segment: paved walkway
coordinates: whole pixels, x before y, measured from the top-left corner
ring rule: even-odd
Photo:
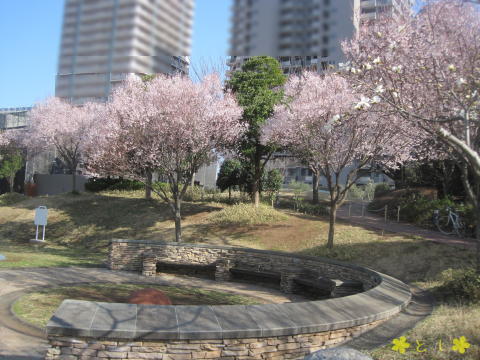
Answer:
[[[389,219],[386,223],[383,214],[379,215],[365,211],[362,217],[362,203],[353,202],[344,204],[342,207],[338,209],[337,218],[358,225],[385,231],[389,232],[405,234],[409,235],[420,236],[428,240],[439,243],[458,246],[462,246],[473,249],[476,249],[476,243],[474,239],[463,239],[453,236],[448,236],[436,231],[430,230],[406,223],[402,222],[398,222]]]
[[[54,268],[14,269],[0,270],[0,359],[17,360],[30,360],[43,359],[47,344],[43,331],[23,323],[13,316],[10,309],[13,303],[24,294],[40,287],[98,283],[106,282],[111,283],[150,283],[160,285],[169,285],[195,287],[211,290],[225,291],[258,298],[260,303],[279,303],[293,301],[301,301],[306,299],[298,296],[287,296],[280,291],[243,283],[221,283],[210,280],[171,275],[164,275],[154,278],[147,278],[135,273],[112,271],[106,269],[72,267],[68,268]]]
[[[297,296],[288,296],[278,291],[249,284],[237,283],[219,283],[214,281],[183,276],[167,275],[155,278],[147,278],[134,273],[122,272],[117,271],[113,272],[106,269],[72,267],[64,268],[9,269],[0,271],[0,359],[9,360],[33,360],[42,359],[47,346],[44,331],[23,323],[13,316],[10,309],[13,303],[24,294],[41,287],[109,282],[110,283],[150,283],[154,284],[199,287],[206,289],[233,292],[244,295],[256,297],[263,303],[278,303],[292,301],[300,301],[305,299]],[[399,334],[407,330],[430,313],[432,308],[432,300],[425,293],[418,289],[412,288],[413,296],[412,303],[399,315],[353,341],[349,345],[358,349],[368,349],[388,343]]]

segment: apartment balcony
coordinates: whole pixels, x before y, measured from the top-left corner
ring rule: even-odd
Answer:
[[[363,21],[367,20],[372,20],[376,19],[377,15],[376,12],[373,12],[369,13],[362,13],[360,17],[361,20]]]
[[[377,6],[377,0],[362,0],[360,5],[362,9],[363,8],[373,8]]]

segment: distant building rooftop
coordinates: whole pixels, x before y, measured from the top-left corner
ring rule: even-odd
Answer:
[[[23,128],[27,126],[28,116],[29,116],[29,112],[33,107],[17,107],[15,108],[0,108],[0,129],[6,130],[7,129],[14,129]]]
[[[9,113],[24,112],[29,111],[33,108],[31,107],[16,107],[12,108],[0,108],[0,113],[5,114],[5,113]]]

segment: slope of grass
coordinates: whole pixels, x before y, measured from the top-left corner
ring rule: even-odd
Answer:
[[[282,221],[287,220],[287,216],[281,212],[276,210],[270,206],[262,204],[257,208],[254,207],[250,204],[237,204],[225,208],[220,211],[213,213],[209,216],[209,220],[214,224],[229,225],[260,225],[272,223],[276,223]]]
[[[280,218],[273,222],[265,221],[258,223],[219,221],[217,217],[232,218],[225,215],[232,209],[221,203],[187,202],[183,208],[183,233],[185,242],[199,242],[295,252],[338,259],[366,266],[437,293],[439,306],[431,316],[407,334],[413,341],[426,339],[431,342],[438,338],[451,345],[453,339],[465,335],[472,345],[460,358],[470,360],[479,360],[478,351],[480,344],[480,311],[478,305],[461,303],[443,298],[436,290],[446,281],[441,273],[449,269],[464,269],[474,265],[474,252],[466,249],[433,243],[420,238],[379,232],[342,222],[338,222],[334,249],[330,250],[325,247],[328,231],[328,222],[326,218],[304,215],[284,210]],[[6,267],[21,266],[36,266],[35,257],[42,258],[43,266],[82,263],[87,265],[100,262],[105,255],[109,239],[120,238],[174,240],[174,226],[168,207],[156,199],[148,201],[143,199],[143,191],[126,193],[116,192],[74,196],[68,195],[29,199],[7,206],[0,206],[0,250],[13,260],[9,263],[0,261],[0,266]],[[45,205],[50,209],[46,237],[50,246],[37,250],[24,243],[34,236],[33,211],[39,205]],[[455,355],[451,352],[420,354],[409,352],[413,359],[460,359],[459,355]],[[374,358],[380,360],[409,358],[392,352],[391,345],[373,352]],[[22,258],[15,262],[15,256]]]
[[[7,193],[0,195],[0,206],[2,206],[11,205],[25,200],[26,199],[24,195],[14,192],[12,193]]]

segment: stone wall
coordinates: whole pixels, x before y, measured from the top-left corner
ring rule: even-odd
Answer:
[[[269,359],[273,360],[302,359],[306,355],[324,348],[332,347],[344,342],[376,326],[384,320],[368,324],[337,330],[317,333],[260,338],[207,340],[137,341],[116,341],[112,339],[98,339],[57,337],[53,336],[49,337],[50,346],[45,359],[50,360],[60,359],[64,360],[101,359],[149,359],[172,360],[209,359],[240,360],[247,359]]]
[[[121,270],[143,272],[143,259],[146,254],[155,256],[158,261],[163,261],[187,264],[212,265],[221,260],[230,260],[233,267],[248,269],[256,271],[274,271],[280,273],[286,268],[299,268],[313,270],[318,272],[327,278],[345,281],[350,280],[362,281],[364,290],[368,290],[379,284],[379,276],[374,272],[361,267],[318,257],[296,255],[285,253],[270,251],[222,246],[216,246],[176,243],[168,243],[152,241],[130,240],[115,240],[111,242],[109,256],[109,268],[113,270]]]
[[[409,287],[397,279],[357,266],[320,258],[260,250],[188,244],[164,243],[148,241],[117,241],[112,242],[110,253],[110,268],[116,270],[127,270],[150,273],[154,271],[152,260],[186,264],[215,265],[217,278],[228,280],[230,267],[280,273],[283,284],[287,289],[296,272],[312,269],[331,279],[362,281],[365,291],[354,295],[317,301],[261,305],[203,306],[161,306],[92,302],[76,300],[64,300],[47,325],[47,336],[51,345],[45,358],[49,360],[72,359],[158,359],[162,360],[209,359],[241,360],[246,359],[301,359],[307,354],[342,343],[394,316],[407,306],[411,298]],[[147,270],[142,266],[147,258]]]

